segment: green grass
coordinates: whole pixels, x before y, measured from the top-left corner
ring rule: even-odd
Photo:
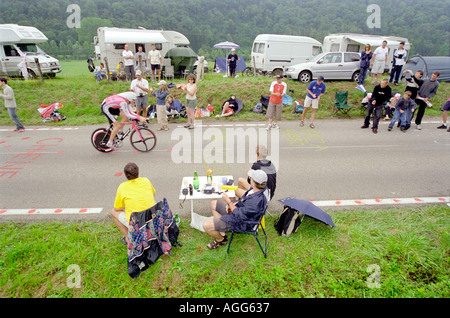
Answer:
[[[102,123],[106,121],[104,115],[99,111],[102,100],[110,95],[129,90],[129,83],[117,82],[109,83],[105,82],[97,83],[93,75],[88,70],[86,61],[61,61],[63,73],[57,74],[55,79],[46,79],[43,84],[39,80],[25,81],[18,79],[10,79],[9,84],[14,89],[18,105],[17,114],[25,126],[42,124],[42,120],[37,110],[41,104],[51,104],[60,101],[64,106],[60,112],[68,118],[64,121],[57,123],[48,123],[44,125],[80,125]],[[198,106],[204,108],[209,104],[215,107],[216,112],[220,112],[222,103],[233,94],[243,100],[244,108],[237,116],[232,116],[225,119],[231,121],[239,120],[256,121],[266,121],[265,116],[250,111],[260,100],[261,95],[269,95],[269,87],[274,78],[262,77],[245,77],[241,75],[237,79],[223,78],[222,74],[207,73],[203,81],[198,82],[199,90],[198,95]],[[316,118],[329,118],[333,116],[334,95],[338,91],[349,91],[349,103],[355,107],[351,112],[352,117],[361,116],[359,109],[361,105],[362,93],[355,89],[356,83],[348,81],[327,82],[327,93],[322,98]],[[450,83],[441,83],[437,96],[432,101],[434,105],[432,109],[427,109],[426,115],[433,116],[442,116],[440,108],[445,102],[450,94]],[[305,97],[307,84],[302,84],[296,81],[286,79],[289,88],[294,90],[293,99],[303,101]],[[299,115],[293,113],[293,106],[286,106],[283,110],[282,120],[295,120]],[[0,125],[9,125],[12,123],[2,105],[0,113]],[[180,89],[171,88],[169,92],[184,103],[185,96]],[[404,84],[398,87],[393,87],[393,91],[404,92]],[[182,79],[174,79],[173,83],[177,84],[186,81]],[[148,103],[156,103],[156,98],[152,97]],[[369,84],[366,88],[370,91],[374,87]],[[157,88],[156,82],[152,82],[152,87]],[[202,120],[213,121],[213,117]]]
[[[433,297],[444,298],[450,296],[450,233],[449,209],[447,205],[438,205],[377,210],[362,209],[343,211],[328,211],[337,227],[332,229],[322,223],[306,218],[297,232],[289,237],[278,237],[273,227],[274,218],[269,216],[266,221],[268,234],[268,259],[264,258],[252,235],[236,234],[229,256],[225,246],[217,250],[208,250],[205,245],[212,240],[206,234],[189,227],[189,220],[182,218],[179,240],[184,246],[173,248],[172,256],[163,256],[133,281],[127,274],[126,248],[119,243],[120,234],[112,222],[46,223],[19,224],[9,223],[0,224],[0,297],[56,297],[60,298],[81,297],[149,297],[153,298],[168,297],[224,298],[233,297],[257,298],[315,297],[362,298],[402,298],[406,297],[425,298]],[[71,263],[80,267],[81,288],[70,288],[67,282],[73,272],[66,272]],[[380,288],[369,288],[367,281],[372,272],[366,270],[373,264],[380,266]]]

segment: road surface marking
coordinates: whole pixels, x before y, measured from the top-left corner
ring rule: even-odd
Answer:
[[[86,214],[97,214],[102,212],[103,208],[46,208],[44,209],[0,209],[0,216],[5,215],[44,215],[49,215],[62,214],[66,215],[71,214],[79,214],[77,215]]]

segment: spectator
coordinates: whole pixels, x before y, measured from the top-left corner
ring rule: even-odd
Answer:
[[[406,90],[403,97],[398,100],[395,105],[395,110],[391,121],[388,128],[388,131],[391,131],[396,121],[399,120],[400,127],[401,131],[405,132],[406,130],[406,122],[407,108],[410,107],[414,107],[410,104],[414,103],[415,104],[414,100],[411,99],[411,92],[407,91]]]
[[[13,89],[8,85],[7,84],[7,79],[5,78],[0,78],[0,86],[2,86],[3,92],[4,93],[0,95],[4,100],[6,109],[7,109],[11,120],[16,124],[16,129],[13,130],[20,132],[18,133],[22,133],[25,129],[21,122],[16,113],[16,107],[17,107]]]
[[[136,95],[136,113],[141,116],[141,112],[142,110],[144,115],[145,115],[145,111],[148,106],[148,96],[149,86],[148,81],[144,78],[142,77],[142,73],[140,70],[136,70],[136,79],[134,79],[131,83],[130,87],[130,91],[133,91]]]
[[[125,44],[124,49],[122,53],[122,58],[123,56],[124,61],[126,76],[127,81],[132,81],[135,77],[134,58],[134,56],[133,52],[129,50],[129,48],[128,44]]]
[[[398,82],[400,74],[402,69],[405,64],[405,60],[407,55],[407,51],[404,48],[405,42],[401,41],[399,45],[398,49],[395,49],[393,55],[392,67],[390,75],[389,82],[390,84],[393,80],[394,81],[394,85],[399,85]]]
[[[117,70],[117,77],[118,81],[126,81],[126,75],[124,63],[121,61],[120,61],[116,68]]]
[[[449,97],[447,101],[441,109],[443,112],[443,121],[442,125],[441,125],[436,128],[441,129],[446,129],[448,130],[446,131],[450,132],[450,128],[447,129],[447,124],[447,120],[448,112],[450,109],[450,99]]]
[[[140,70],[142,73],[143,78],[146,79],[147,61],[147,57],[145,52],[143,52],[143,48],[140,44],[138,47],[138,51],[135,55],[136,65],[136,70]],[[142,65],[139,62],[139,57],[141,57]]]
[[[143,211],[155,205],[156,204],[154,198],[155,190],[148,178],[143,177],[139,177],[139,167],[134,163],[127,163],[124,168],[124,174],[128,181],[121,183],[118,188],[115,199],[114,206],[110,212],[114,222],[122,234],[121,242],[126,245],[126,238],[128,234],[128,226],[132,212],[138,212]]]
[[[371,84],[375,84],[374,83],[375,74],[377,76],[377,80],[377,84],[381,83],[379,81],[380,75],[384,73],[385,66],[387,63],[387,58],[389,50],[386,46],[387,46],[387,42],[388,41],[384,40],[381,46],[376,49],[373,54],[372,61],[371,60],[372,68],[371,72],[372,74],[372,80]]]
[[[175,115],[179,114],[178,111],[173,95],[169,94],[168,94],[166,98],[166,108],[167,112],[171,115],[170,119],[171,121],[173,120]]]
[[[324,76],[318,76],[317,80],[313,81],[308,85],[307,90],[307,94],[305,99],[304,108],[302,115],[302,118],[300,122],[300,127],[304,126],[304,122],[306,118],[306,114],[311,106],[312,110],[310,121],[310,127],[315,129],[314,123],[315,115],[318,108],[319,104],[320,97],[324,95],[326,91],[326,85],[324,82]]]
[[[367,72],[370,66],[370,62],[373,55],[370,44],[366,44],[365,47],[364,51],[361,52],[360,70],[358,84],[363,85],[365,84],[365,80]]]
[[[276,180],[277,174],[276,169],[272,162],[266,159],[268,154],[268,151],[266,147],[262,145],[258,145],[256,148],[256,155],[257,161],[252,164],[251,170],[263,170],[267,175],[267,187],[269,191],[270,199],[271,200],[275,192],[276,186]],[[238,180],[238,189],[236,192],[236,196],[240,198],[250,187],[250,178],[244,178],[240,177]]]
[[[256,221],[255,217],[265,209],[269,201],[269,194],[266,188],[267,180],[267,174],[262,170],[249,170],[248,175],[250,179],[251,188],[245,192],[241,199],[233,202],[224,191],[221,199],[212,200],[210,205],[213,217],[206,220],[203,225],[206,233],[213,237],[215,240],[206,246],[210,249],[215,249],[226,244],[227,240],[226,232],[231,231],[235,227],[237,231],[242,231],[247,229],[243,227],[242,221]]]
[[[151,81],[155,80],[156,74],[158,77],[158,81],[160,78],[160,71],[162,63],[162,58],[161,54],[159,50],[156,50],[156,48],[155,44],[151,44],[151,49],[148,54],[148,60],[150,61],[151,69]]]
[[[439,82],[437,80],[440,75],[440,72],[436,71],[431,75],[431,79],[424,81],[422,85],[419,89],[416,98],[416,102],[418,106],[417,111],[416,119],[415,120],[417,130],[421,130],[421,122],[425,112],[426,107],[432,107],[432,105],[429,101],[429,99],[435,96],[437,92],[439,86]]]
[[[380,121],[381,111],[384,103],[390,100],[391,96],[391,89],[388,85],[388,79],[383,79],[380,84],[375,86],[374,90],[370,99],[367,107],[367,111],[364,122],[363,126],[360,128],[369,128],[370,118],[373,111],[374,113],[373,124],[372,129],[373,133],[377,134],[379,119]]]
[[[107,73],[103,63],[99,63],[101,64],[99,66],[95,68],[94,73],[98,82],[100,82],[102,80],[107,78]]]
[[[406,82],[406,86],[405,91],[409,91],[412,93],[411,97],[412,99],[416,99],[418,89],[420,88],[423,83],[423,80],[421,79],[423,75],[423,71],[419,70],[417,70],[415,74],[410,70],[405,70],[402,75],[401,79],[405,78]],[[406,73],[408,73],[412,76],[410,78],[406,78]]]
[[[236,74],[236,67],[237,61],[240,61],[240,58],[236,55],[235,51],[237,51],[233,48],[231,51],[231,55],[230,53],[227,58],[229,69],[229,73],[231,78],[234,78]]]
[[[186,111],[188,119],[187,124],[183,127],[190,129],[194,129],[195,115],[195,110],[197,106],[197,99],[196,94],[198,90],[196,83],[196,76],[193,74],[189,74],[187,78],[188,80],[188,84],[178,84],[177,87],[181,88],[186,95]]]
[[[235,113],[238,109],[238,104],[235,95],[231,95],[229,99],[224,102],[222,106],[222,112],[220,115],[216,115],[216,117],[225,117],[234,115]]]
[[[167,116],[166,107],[166,98],[168,94],[168,90],[166,82],[162,80],[157,84],[160,86],[156,93],[152,90],[154,89],[150,87],[151,93],[153,96],[157,97],[157,102],[156,106],[157,110],[157,117],[159,125],[158,130],[168,130]]]
[[[270,89],[271,97],[270,95],[266,116],[269,120],[269,123],[266,129],[267,130],[274,128],[278,129],[279,127],[277,123],[281,119],[283,103],[283,97],[286,93],[287,89],[287,84],[283,82],[283,75],[277,75],[276,80],[271,83]],[[274,123],[272,124],[273,119]]]

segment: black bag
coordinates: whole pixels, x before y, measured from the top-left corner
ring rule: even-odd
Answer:
[[[275,220],[274,226],[278,234],[281,236],[287,237],[296,232],[298,227],[301,223],[299,216],[300,212],[290,207],[285,205],[279,217]]]
[[[88,65],[88,69],[90,72],[94,72],[95,68],[95,66],[93,60],[90,58],[89,57],[87,61]]]

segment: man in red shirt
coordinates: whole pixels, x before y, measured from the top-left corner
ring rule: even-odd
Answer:
[[[283,97],[286,93],[287,88],[287,84],[283,82],[283,75],[277,75],[276,80],[271,83],[270,89],[271,95],[269,100],[269,104],[267,110],[266,117],[270,120],[266,130],[270,130],[272,128],[279,128],[277,122],[281,119],[283,102]],[[274,124],[272,122],[274,118]]]

